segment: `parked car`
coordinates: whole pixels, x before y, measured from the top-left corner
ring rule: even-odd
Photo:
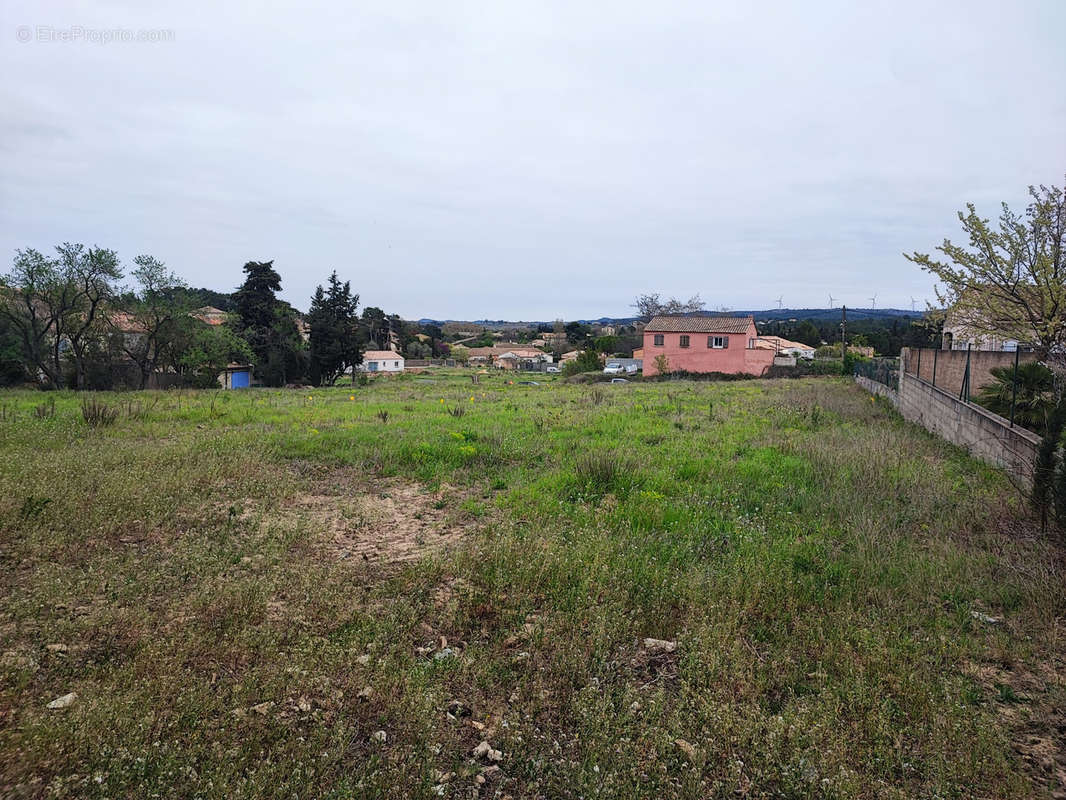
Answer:
[[[625,368],[625,374],[634,374],[638,372],[640,368],[635,364],[628,364]]]
[[[547,366],[545,370],[546,373],[560,373],[561,369],[557,366]]]
[[[624,373],[624,368],[619,362],[608,362],[603,370],[603,374],[620,374]]]
[[[521,380],[523,381],[518,381],[518,385],[534,386],[538,386],[541,384],[536,381],[528,380]]]
[[[613,378],[609,383],[616,384],[622,384],[627,383],[630,381],[625,378]]]

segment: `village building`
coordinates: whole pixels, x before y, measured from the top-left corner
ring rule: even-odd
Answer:
[[[775,352],[757,346],[758,334],[752,317],[663,315],[654,317],[643,329],[643,371],[645,376],[675,371],[698,373],[717,373],[763,375],[772,364]]]
[[[404,372],[405,358],[397,352],[390,350],[369,350],[364,353],[360,370],[369,373],[400,373]]]
[[[771,350],[776,354],[801,358],[809,360],[814,358],[816,347],[799,342],[788,340],[778,336],[767,335],[758,337],[756,343],[756,348]]]

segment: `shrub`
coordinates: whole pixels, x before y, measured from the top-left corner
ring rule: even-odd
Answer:
[[[47,419],[55,416],[55,398],[50,398],[49,402],[35,406],[33,413],[35,418],[40,419]]]
[[[616,453],[607,451],[585,453],[575,460],[575,486],[570,495],[571,499],[585,498],[598,499],[609,493],[614,493],[622,497],[639,485],[640,481],[633,465]]]
[[[1046,430],[1050,413],[1054,404],[1054,377],[1051,370],[1038,362],[1019,363],[1017,378],[1017,397],[1014,396],[1014,366],[996,367],[990,370],[995,381],[982,387],[974,398],[975,402],[995,413],[1006,418],[1010,417],[1012,402],[1014,402],[1014,417],[1016,424],[1040,434]]]
[[[119,412],[117,408],[113,408],[93,397],[88,397],[83,399],[82,404],[82,414],[86,423],[93,427],[109,426],[115,422],[118,416]]]

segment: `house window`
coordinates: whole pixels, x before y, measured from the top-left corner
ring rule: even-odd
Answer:
[[[394,363],[394,367],[398,367],[399,366],[399,362],[397,361],[395,362]]]
[[[664,346],[664,336],[661,334],[654,334],[653,342],[654,346]]]
[[[725,349],[728,345],[728,337],[720,336],[708,336],[708,348],[719,349]]]
[[[688,348],[690,345],[690,339],[689,335],[680,335],[680,347],[684,348]]]
[[[755,349],[755,338],[749,338],[748,343],[748,349]]]

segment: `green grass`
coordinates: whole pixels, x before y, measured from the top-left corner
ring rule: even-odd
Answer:
[[[1023,526],[1003,524],[1026,505],[1001,474],[921,431],[841,379],[521,387],[492,375],[476,386],[455,372],[428,381],[410,375],[354,389],[99,395],[119,413],[113,425],[89,426],[76,394],[0,393],[0,795],[35,797],[587,797],[1029,797],[1048,792],[1048,777],[1014,751],[1019,734],[1064,701],[1061,665],[1062,550]],[[334,506],[351,530],[381,532],[380,499],[415,483],[426,492],[410,519],[440,517],[464,534],[452,546],[407,563],[384,563],[337,556],[325,514]],[[496,771],[471,753],[483,738],[504,754]],[[649,654],[642,638],[677,640],[676,653]],[[68,709],[48,710],[48,702],[73,690],[79,699]],[[977,608],[1004,620],[992,626],[973,617]]]

